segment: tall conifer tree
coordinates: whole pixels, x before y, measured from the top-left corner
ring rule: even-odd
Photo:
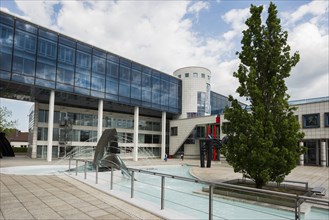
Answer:
[[[241,62],[237,71],[233,73],[233,76],[239,79],[240,86],[237,88],[237,92],[241,97],[245,97],[251,103],[251,109],[246,109],[241,107],[237,100],[230,96],[229,99],[232,103],[232,107],[225,110],[225,118],[231,122],[226,131],[228,138],[228,142],[224,147],[223,152],[227,160],[234,168],[235,172],[241,172],[246,176],[254,180],[257,188],[261,188],[269,181],[275,181],[279,183],[283,181],[285,176],[296,166],[300,156],[303,152],[303,148],[299,147],[298,142],[304,135],[299,130],[300,126],[294,114],[294,108],[290,107],[288,103],[289,96],[286,92],[285,78],[289,77],[291,68],[297,64],[300,58],[298,52],[290,57],[290,48],[287,44],[288,33],[281,30],[280,20],[277,16],[277,10],[274,4],[270,3],[266,24],[262,24],[261,15],[264,7],[251,5],[250,11],[251,15],[245,22],[248,28],[243,31],[242,46],[242,51],[237,53]]]

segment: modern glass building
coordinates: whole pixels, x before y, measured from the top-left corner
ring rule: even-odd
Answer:
[[[198,157],[199,152],[197,139],[206,138],[206,131],[221,139],[224,135],[221,128],[225,121],[223,110],[231,105],[227,97],[211,90],[211,72],[207,68],[194,66],[180,68],[170,75],[136,62],[53,31],[0,11],[0,97],[34,102],[29,117],[29,153],[32,158],[46,158],[50,161],[54,158],[65,156],[68,151],[82,152],[95,147],[104,129],[116,128],[118,132],[119,144],[122,156],[136,160],[143,157],[164,157],[165,151],[170,157],[184,150],[185,156]],[[293,102],[289,104],[299,107],[296,114],[306,135],[301,143],[310,150],[301,157],[301,164],[328,166],[329,144],[328,97],[317,101]]]

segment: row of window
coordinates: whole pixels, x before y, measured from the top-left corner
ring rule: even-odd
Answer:
[[[185,78],[189,78],[190,76],[191,75],[192,75],[193,78],[199,78],[197,77],[206,78],[206,74],[202,73],[198,74],[200,73],[193,72],[195,73],[189,74],[191,73],[185,73],[184,76]],[[208,74],[207,77],[210,82],[211,77],[209,75]],[[180,74],[179,73],[178,78],[182,78],[182,75]]]
[[[96,115],[90,114],[76,113],[68,112],[64,112],[54,111],[54,123],[57,124],[59,123],[62,127],[66,125],[72,125],[89,126],[96,127],[98,124],[98,120]],[[134,120],[132,119],[118,118],[105,116],[103,119],[103,127],[110,128],[115,128],[134,129]],[[139,120],[139,130],[161,131],[161,123],[159,122],[149,121],[143,120]],[[40,109],[39,111],[38,120],[39,122],[48,123],[48,110],[44,110]]]
[[[40,86],[53,89],[69,92],[73,92],[85,95],[90,95],[99,98],[104,98],[119,102],[163,110],[176,113],[180,113],[180,93],[181,81],[174,77],[160,72],[107,52],[43,28],[39,28],[31,24],[2,13],[0,15],[0,60],[1,78]]]
[[[320,118],[320,114],[318,113],[314,114],[310,114],[302,115],[302,127],[305,128],[317,128],[321,127]],[[329,127],[329,113],[324,113],[324,127]]]
[[[66,143],[73,142],[97,142],[97,131],[87,130],[72,130],[68,132],[66,132],[62,129],[54,128],[53,131],[53,141],[58,141],[63,144]],[[161,142],[161,135],[151,134],[138,134],[138,143],[155,144],[160,144]],[[118,132],[117,137],[119,143],[133,143],[133,133],[128,133]],[[37,140],[46,141],[48,140],[48,128],[40,127],[38,129]]]

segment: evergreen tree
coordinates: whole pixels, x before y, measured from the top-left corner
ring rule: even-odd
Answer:
[[[288,102],[289,96],[286,92],[285,78],[289,77],[291,68],[297,64],[299,60],[299,54],[295,53],[290,57],[290,48],[287,44],[288,33],[281,30],[280,20],[277,16],[277,10],[274,4],[270,3],[266,24],[262,24],[261,15],[264,7],[251,5],[250,11],[251,15],[246,21],[247,29],[243,31],[242,46],[242,51],[237,53],[241,62],[237,71],[233,73],[233,76],[238,78],[240,85],[237,89],[237,93],[242,97],[249,101],[251,105],[250,109],[243,108],[231,95],[229,99],[232,103],[232,107],[225,110],[225,118],[231,122],[226,129],[226,133],[228,137],[228,142],[224,145],[223,152],[229,164],[231,164],[236,172],[242,172],[245,176],[254,180],[257,188],[261,188],[269,181],[282,182],[287,174],[296,166],[300,156],[303,152],[305,148],[299,147],[298,142],[304,135],[299,130],[300,126],[294,114],[295,109],[289,106]]]

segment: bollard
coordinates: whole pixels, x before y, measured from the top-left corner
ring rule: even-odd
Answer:
[[[213,185],[209,185],[209,220],[212,220],[213,218]]]
[[[78,159],[76,159],[76,177],[78,173]]]
[[[134,198],[134,171],[132,171],[131,180],[131,198]]]
[[[71,171],[70,173],[71,167],[71,156],[69,159],[69,175],[71,175]]]
[[[99,167],[98,169],[98,164],[96,164],[96,184],[98,184],[98,171]]]
[[[87,177],[87,161],[83,161],[85,162],[84,167],[84,179],[88,178]]]
[[[161,210],[165,209],[164,208],[164,196],[165,182],[165,178],[163,175],[161,178]]]
[[[110,188],[112,191],[113,187],[113,167],[111,167],[111,179]]]

